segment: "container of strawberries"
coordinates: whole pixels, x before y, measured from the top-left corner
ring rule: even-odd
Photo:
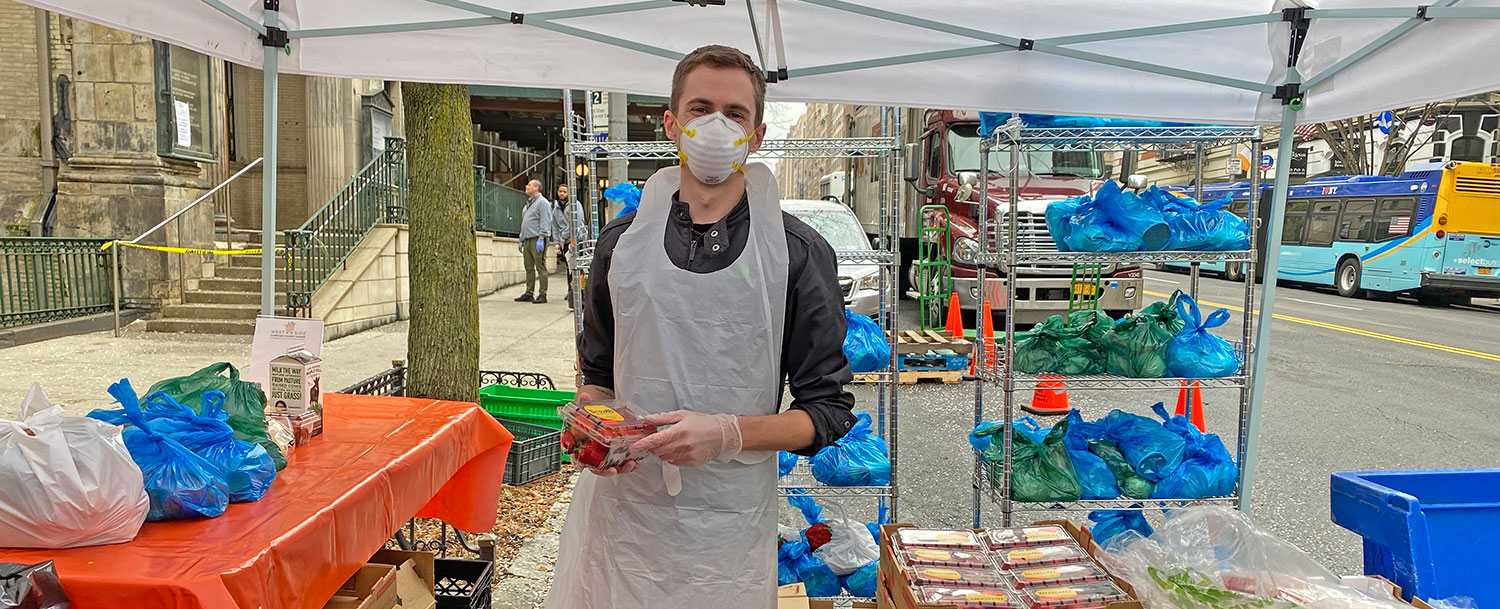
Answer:
[[[649,424],[628,405],[616,400],[596,400],[585,402],[572,402],[558,408],[564,425],[560,435],[561,448],[578,463],[594,469],[607,469],[644,457],[646,453],[638,453],[630,450],[634,443],[655,431],[656,427]]]

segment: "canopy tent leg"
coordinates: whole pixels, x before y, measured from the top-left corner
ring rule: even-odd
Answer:
[[[1283,106],[1277,150],[1280,159],[1275,166],[1275,174],[1264,256],[1264,281],[1258,315],[1251,369],[1252,379],[1245,431],[1245,442],[1241,448],[1240,463],[1240,489],[1238,509],[1248,513],[1251,506],[1251,495],[1258,448],[1258,436],[1267,374],[1266,365],[1270,342],[1279,258],[1287,196],[1291,153],[1293,148],[1298,104],[1289,104]],[[1289,81],[1295,82],[1297,75],[1294,67],[1289,72]],[[1244,315],[1251,315],[1252,311],[1246,310]]]
[[[262,204],[261,301],[260,314],[266,316],[275,315],[275,286],[277,254],[276,250],[277,182],[278,157],[277,150],[278,122],[278,85],[279,53],[283,47],[266,45],[263,49],[263,156],[265,160],[263,170]],[[264,12],[264,23],[267,28],[278,27],[278,0],[267,0]]]

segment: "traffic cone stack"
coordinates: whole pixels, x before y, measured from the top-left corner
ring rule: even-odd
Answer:
[[[1192,424],[1201,432],[1206,433],[1206,428],[1201,391],[1201,383],[1195,380],[1190,382],[1184,379],[1174,414],[1180,416],[1187,416]],[[1192,402],[1189,411],[1189,402]]]
[[[950,296],[947,312],[945,330],[950,336],[954,340],[962,339],[964,335],[964,330],[962,322],[961,306],[959,296],[957,292],[952,292]]]
[[[1022,406],[1023,410],[1041,416],[1056,416],[1065,415],[1069,411],[1068,398],[1062,375],[1040,375],[1038,383],[1035,388],[1031,404]]]
[[[996,357],[996,350],[994,324],[994,319],[990,303],[987,298],[983,303],[982,312],[989,339],[987,342],[986,362],[988,366],[995,366],[997,362]]]

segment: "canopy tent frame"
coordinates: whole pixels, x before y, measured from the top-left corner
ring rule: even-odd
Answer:
[[[1328,88],[1331,78],[1367,60],[1425,23],[1435,20],[1500,20],[1500,7],[1457,7],[1458,0],[1438,0],[1430,4],[1404,7],[1318,9],[1294,7],[1268,13],[1033,39],[1005,35],[860,5],[844,0],[799,0],[804,3],[979,41],[981,45],[797,68],[788,68],[777,0],[766,0],[765,31],[758,29],[753,6],[746,12],[768,82],[970,56],[1031,51],[1086,62],[1257,93],[1281,102],[1279,151],[1293,147],[1293,132],[1304,97],[1313,90]],[[360,26],[287,30],[279,27],[280,0],[263,0],[261,23],[218,0],[202,1],[260,38],[264,51],[264,149],[261,314],[274,315],[277,137],[277,80],[281,50],[290,53],[292,40],[453,29],[504,24],[527,25],[637,53],[676,61],[683,53],[558,22],[577,17],[615,15],[682,4],[680,0],[634,0],[615,4],[522,14],[457,0],[418,0],[475,14],[472,18]],[[1288,23],[1290,36],[1286,51],[1286,72],[1278,85],[1123,58],[1075,48],[1078,44],[1135,39],[1174,33],[1198,32],[1276,22]],[[1277,163],[1265,261],[1266,277],[1259,310],[1248,433],[1252,439],[1258,435],[1279,254],[1279,244],[1287,193],[1288,163]],[[1312,21],[1338,19],[1403,19],[1394,28],[1304,82],[1296,66]],[[1256,447],[1253,439],[1242,465],[1245,481],[1253,480]],[[1245,488],[1238,507],[1249,510],[1251,493]],[[42,6],[59,0],[21,0]],[[770,54],[776,55],[776,69],[769,69]]]

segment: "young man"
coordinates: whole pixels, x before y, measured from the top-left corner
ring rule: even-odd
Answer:
[[[618,398],[662,428],[634,445],[650,456],[615,469],[584,472],[573,494],[547,607],[554,609],[615,608],[770,608],[776,605],[776,450],[809,455],[839,439],[853,424],[853,398],[842,386],[853,379],[841,347],[846,327],[833,250],[813,229],[781,211],[775,179],[764,165],[744,161],[763,139],[764,74],[742,51],[713,45],[690,53],[677,65],[665,120],[667,134],[679,147],[682,165],[658,171],[647,183],[637,212],[611,223],[600,235],[586,289],[584,327],[578,342],[584,384],[579,401]],[[784,381],[789,384],[793,400],[787,409],[779,408]]]
[[[548,271],[546,259],[546,244],[553,231],[551,203],[540,195],[541,185],[540,180],[530,180],[525,187],[525,193],[530,198],[523,210],[522,224],[520,230],[520,248],[526,273],[526,291],[514,301],[521,302],[545,303],[548,286]],[[539,281],[539,289],[533,298],[533,288]]]

